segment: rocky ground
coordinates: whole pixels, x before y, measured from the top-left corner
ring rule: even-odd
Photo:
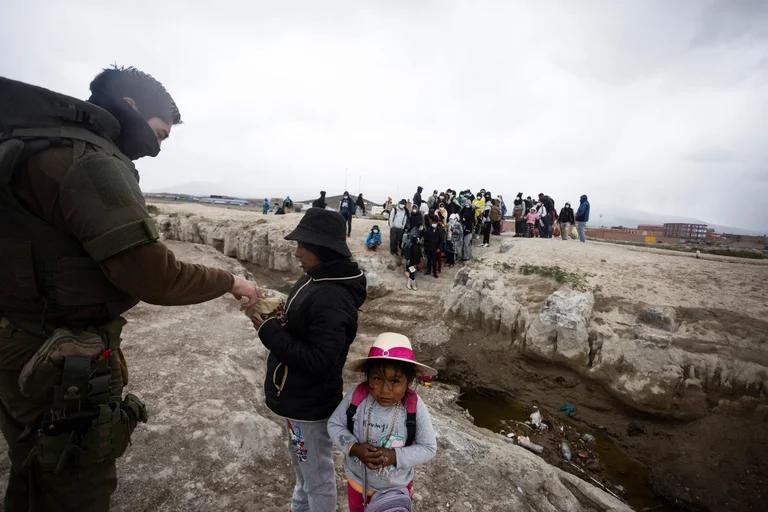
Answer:
[[[440,368],[443,378],[471,388],[485,387],[510,393],[519,400],[556,411],[565,398],[579,405],[579,420],[607,431],[627,452],[648,467],[655,491],[690,509],[750,511],[764,502],[768,471],[765,458],[753,454],[768,452],[766,381],[768,358],[766,313],[768,265],[750,260],[696,259],[691,255],[607,244],[501,237],[489,249],[475,248],[476,260],[470,265],[448,271],[441,279],[419,278],[419,292],[406,292],[396,261],[385,254],[364,252],[362,239],[375,220],[355,219],[350,245],[369,276],[371,296],[361,317],[363,337],[388,329],[409,331]],[[222,246],[225,253],[246,260],[275,261],[278,269],[291,269],[290,246],[278,236],[297,222],[296,216],[257,218],[248,230],[231,229],[229,211],[199,206],[167,205],[166,210],[177,209],[173,217],[159,218],[170,237]],[[524,265],[559,269],[563,283],[537,273],[521,274]]]
[[[128,390],[141,396],[149,406],[150,423],[138,427],[127,455],[118,462],[120,485],[113,500],[113,511],[286,511],[292,489],[292,475],[281,421],[265,409],[262,391],[266,354],[247,318],[238,311],[238,303],[229,295],[200,305],[170,308],[140,304],[129,313],[123,344],[131,370]],[[528,511],[629,510],[623,503],[572,475],[551,466],[538,457],[481,428],[475,427],[456,403],[457,387],[438,384],[419,390],[432,411],[439,436],[439,455],[417,473],[416,500],[431,511],[514,510]],[[211,247],[186,243],[167,242],[181,260],[221,267],[241,275],[247,272],[235,259],[225,257]],[[368,349],[361,338],[354,346],[353,356],[358,356]],[[347,509],[339,472],[340,510]],[[0,468],[0,478],[7,477],[8,466],[3,456]],[[346,380],[353,385],[353,375]]]
[[[396,260],[385,253],[366,253],[362,241],[375,220],[355,218],[350,246],[368,275],[370,300],[363,306],[359,336],[352,353],[362,353],[374,335],[389,329],[409,334],[421,352],[441,369],[441,380],[468,387],[494,389],[525,403],[537,402],[544,413],[553,415],[566,399],[577,405],[576,423],[602,432],[650,471],[654,490],[693,510],[759,510],[766,499],[768,438],[766,313],[768,265],[695,259],[686,254],[665,254],[612,245],[553,240],[515,240],[507,235],[494,239],[490,249],[477,248],[473,264],[446,270],[440,279],[419,275],[419,291],[408,291]],[[279,424],[264,407],[261,393],[265,353],[231,299],[223,299],[185,308],[161,308],[141,305],[133,310],[126,336],[127,355],[134,370],[133,391],[143,395],[152,406],[151,423],[137,432],[134,446],[120,463],[123,479],[115,501],[119,510],[285,510],[291,480]],[[422,504],[438,510],[607,510],[624,506],[616,499],[487,430],[476,428],[455,404],[458,388],[440,384],[421,391],[432,408],[441,434],[438,458],[419,472],[417,497]],[[299,214],[276,216],[201,205],[162,203],[158,223],[166,238],[208,245],[173,244],[182,258],[244,271],[235,258],[252,270],[256,279],[283,291],[297,274],[292,245],[281,237],[299,221]],[[565,284],[539,274],[556,265]],[[528,276],[521,273],[524,265],[539,265]]]

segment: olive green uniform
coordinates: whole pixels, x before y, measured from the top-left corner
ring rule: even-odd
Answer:
[[[85,132],[81,138],[46,138],[54,142],[23,161],[0,191],[0,347],[0,426],[8,444],[11,469],[3,511],[106,511],[117,484],[114,459],[122,453],[121,448],[112,456],[108,455],[111,438],[99,439],[107,454],[95,457],[77,448],[53,468],[46,465],[41,457],[40,439],[47,440],[40,427],[59,402],[54,393],[47,392],[39,399],[21,393],[19,378],[23,367],[58,328],[104,333],[105,326],[118,326],[115,336],[105,336],[104,362],[110,387],[102,391],[119,399],[128,374],[119,371],[115,387],[115,361],[122,361],[119,342],[120,315],[141,300],[159,305],[178,305],[204,302],[232,290],[233,276],[225,271],[176,261],[174,254],[158,241],[153,222],[147,212],[134,165],[111,144],[110,135],[116,134],[107,112],[98,113],[105,128],[93,139]]]

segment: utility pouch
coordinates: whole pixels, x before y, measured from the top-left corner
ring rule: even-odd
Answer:
[[[146,405],[135,395],[129,394],[120,402],[113,401],[98,405],[95,409],[72,414],[52,422],[44,422],[38,435],[36,444],[32,454],[43,471],[59,473],[71,464],[77,467],[84,467],[116,459],[122,456],[130,443],[130,437],[138,423],[147,421]]]
[[[82,452],[76,460],[78,466],[88,466],[109,460],[114,460],[123,454],[129,442],[129,420],[127,414],[118,403],[113,402],[106,404],[98,405],[98,415],[93,421],[85,433],[80,444]]]
[[[49,337],[24,366],[18,379],[19,389],[24,396],[31,399],[42,399],[51,393],[54,386],[58,384],[61,378],[66,358],[81,358],[89,360],[97,360],[105,351],[105,344],[101,336],[95,333],[87,331],[76,332],[65,328],[59,328]]]
[[[120,403],[112,402],[98,406],[99,413],[85,434],[80,445],[82,452],[77,459],[78,466],[86,466],[110,460],[114,460],[122,456],[130,443],[130,438],[138,422],[147,422],[147,416],[145,404],[136,395],[128,394]]]

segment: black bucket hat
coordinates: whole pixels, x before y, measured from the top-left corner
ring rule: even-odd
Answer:
[[[330,249],[345,257],[352,257],[346,243],[346,222],[340,213],[321,208],[313,207],[308,210],[295,229],[283,238],[290,240],[316,245]]]

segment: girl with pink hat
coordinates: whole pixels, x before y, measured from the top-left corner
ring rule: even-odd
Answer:
[[[348,482],[348,502],[350,512],[362,512],[368,503],[368,511],[403,507],[410,510],[415,465],[425,463],[434,457],[437,448],[436,437],[428,409],[410,386],[418,376],[433,376],[437,371],[417,361],[410,342],[406,336],[395,333],[382,333],[376,339],[367,357],[349,362],[348,369],[365,373],[366,379],[345,396],[328,421],[328,432],[333,442],[345,455],[345,472]]]

